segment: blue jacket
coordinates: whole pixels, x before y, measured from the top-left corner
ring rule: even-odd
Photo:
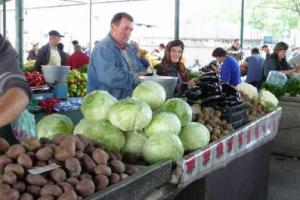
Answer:
[[[237,61],[234,57],[230,56],[226,56],[221,69],[221,78],[222,80],[227,82],[231,85],[235,86],[241,83],[241,74],[239,65]]]
[[[122,99],[127,97],[131,95],[134,87],[138,84],[139,80],[135,73],[143,71],[143,67],[139,60],[139,59],[133,48],[127,44],[126,46],[126,50],[131,60],[133,71],[128,70],[127,62],[121,54],[121,50],[110,34],[99,42],[98,42],[92,52],[88,69],[88,74],[87,93],[96,90],[104,90],[108,91],[111,95],[118,99]]]

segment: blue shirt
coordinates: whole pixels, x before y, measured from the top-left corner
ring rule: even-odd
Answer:
[[[237,86],[240,82],[241,84],[241,76],[240,69],[239,65],[237,61],[234,57],[230,56],[226,56],[221,69],[221,79],[226,82],[227,82],[231,85]]]
[[[121,51],[119,47],[110,34],[102,40],[98,42],[93,50],[90,60],[88,71],[88,76],[87,91],[88,93],[95,90],[104,90],[108,91],[111,95],[118,99],[122,99],[127,97],[131,95],[134,87],[138,84],[139,80],[135,73],[143,71],[143,67],[139,60],[139,59],[134,50],[130,45],[126,44],[126,52],[121,53]]]
[[[246,61],[248,65],[247,70],[247,75],[246,82],[249,83],[254,82],[258,82],[261,80],[263,73],[263,67],[264,61],[265,59],[259,55],[253,55],[248,57],[244,60]]]

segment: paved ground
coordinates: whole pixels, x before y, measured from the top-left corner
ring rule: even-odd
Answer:
[[[268,200],[299,200],[300,198],[300,160],[296,160],[292,158],[276,156],[272,156],[271,160],[271,164],[269,184],[269,196]]]

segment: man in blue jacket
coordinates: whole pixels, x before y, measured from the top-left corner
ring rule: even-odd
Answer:
[[[223,63],[221,67],[221,78],[222,80],[227,82],[231,85],[235,86],[241,83],[241,74],[239,65],[237,61],[234,57],[227,55],[227,52],[222,48],[218,47],[213,51],[212,56],[216,58],[217,59],[219,63]]]
[[[102,40],[98,42],[93,50],[90,60],[88,71],[88,80],[87,91],[90,92],[96,90],[105,90],[118,99],[122,99],[131,95],[134,88],[139,82],[138,76],[142,75],[144,70],[134,49],[127,43],[133,29],[133,18],[129,14],[121,12],[123,13],[118,13],[111,19],[111,29],[109,34]]]

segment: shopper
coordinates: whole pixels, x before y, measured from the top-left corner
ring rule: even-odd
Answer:
[[[247,75],[246,80],[246,82],[253,85],[253,86],[257,87],[262,77],[263,71],[263,64],[265,60],[261,55],[260,57],[259,49],[257,48],[253,48],[251,51],[251,56],[247,57],[241,66],[243,73]]]
[[[28,53],[27,60],[36,60],[36,58],[38,50],[38,43],[34,44],[33,44],[32,48]]]
[[[69,57],[67,61],[67,65],[71,67],[71,69],[78,69],[85,65],[89,63],[89,57],[83,53],[82,48],[80,45],[75,45],[74,48],[74,53]]]
[[[30,88],[26,81],[20,68],[20,64],[18,61],[18,57],[17,52],[13,48],[10,43],[6,40],[0,34],[0,97],[0,137],[8,138],[13,136],[7,134],[6,130],[10,129],[10,126],[6,126],[15,119],[26,107],[28,105],[31,94]]]
[[[128,43],[133,27],[133,18],[128,13],[122,12],[114,15],[111,21],[111,26],[110,33],[102,40],[97,43],[92,52],[88,69],[88,84],[87,88],[88,92],[96,90],[105,90],[118,99],[122,99],[131,95],[134,88],[139,82],[138,76],[144,74],[142,64],[141,64],[137,55],[133,48]]]
[[[64,59],[64,53],[60,50],[59,50],[57,46],[59,43],[61,39],[61,37],[65,37],[58,32],[59,31],[53,30],[48,33],[49,37],[49,40],[48,44],[44,45],[38,52],[35,65],[35,69],[39,71],[41,71],[41,65],[46,65],[65,66],[66,64],[66,59]]]
[[[222,63],[221,68],[221,79],[229,83],[230,84],[235,86],[241,83],[241,74],[239,65],[236,59],[233,57],[229,55],[227,55],[227,53],[223,48],[219,47],[213,51],[212,56],[216,58],[220,64],[221,63]]]

